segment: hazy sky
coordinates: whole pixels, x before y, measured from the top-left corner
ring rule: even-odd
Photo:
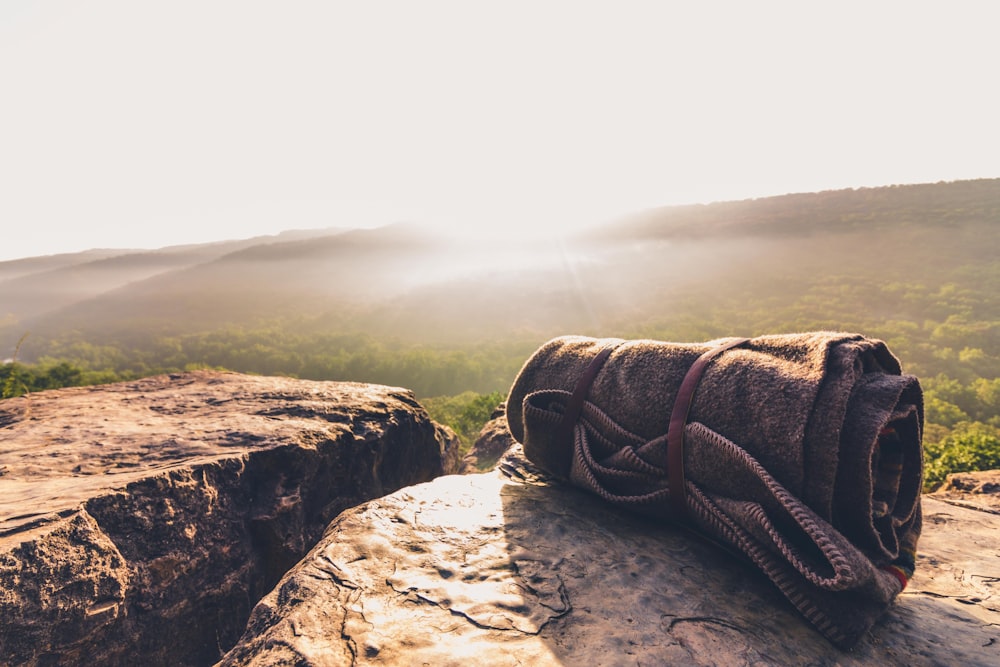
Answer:
[[[1000,176],[1000,101],[996,81],[1000,53],[994,1],[772,2],[400,1],[321,2],[230,0],[1,0],[0,5],[0,259],[98,247],[147,247],[267,234],[291,228],[371,226],[405,219],[471,227],[579,225],[658,205],[734,199],[839,188]]]

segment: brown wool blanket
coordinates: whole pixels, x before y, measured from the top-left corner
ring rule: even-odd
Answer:
[[[829,640],[844,649],[854,644],[881,616],[912,576],[921,515],[923,404],[918,379],[902,374],[899,363],[883,342],[855,334],[816,332],[686,344],[654,341],[560,337],[546,343],[524,364],[509,393],[507,407],[508,426],[530,460],[552,473],[610,501],[651,516],[675,520],[754,563]]]

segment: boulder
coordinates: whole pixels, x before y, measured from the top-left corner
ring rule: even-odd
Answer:
[[[437,432],[438,440],[444,444],[442,451],[442,469],[445,474],[459,473],[463,471],[464,464],[461,449],[462,445],[461,440],[452,428],[435,422],[434,425]]]
[[[464,473],[482,472],[493,468],[510,446],[512,441],[506,418],[506,403],[501,403],[492,413],[489,420],[483,427],[477,439],[463,459],[460,470]]]
[[[1000,574],[1000,517],[928,499],[924,504],[925,526],[916,575],[891,611],[848,653],[835,648],[806,622],[763,575],[733,555],[680,528],[627,513],[577,489],[549,479],[529,463],[515,445],[492,473],[442,477],[365,503],[338,516],[317,546],[254,608],[244,637],[221,661],[221,666],[290,664],[301,665],[631,665],[993,665],[1000,664]]]
[[[0,664],[103,664],[202,665],[214,663],[241,635],[253,604],[316,543],[331,520],[344,509],[447,472],[441,461],[456,459],[457,440],[433,423],[407,390],[364,384],[321,382],[199,371],[112,385],[49,391],[0,402]]]
[[[955,473],[948,475],[944,484],[933,493],[932,497],[957,505],[1000,514],[1000,470]]]

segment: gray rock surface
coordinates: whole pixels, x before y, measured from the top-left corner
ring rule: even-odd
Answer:
[[[94,664],[199,665],[214,663],[240,636],[252,606],[316,543],[331,520],[345,508],[447,472],[441,461],[456,463],[457,440],[432,422],[406,390],[363,384],[315,382],[204,371],[145,379],[131,383],[43,392],[0,403],[0,665]]]
[[[807,624],[761,574],[719,548],[677,528],[630,515],[576,489],[547,480],[514,447],[492,473],[441,477],[350,509],[334,521],[320,543],[254,608],[246,633],[221,665],[588,665],[1000,665],[1000,516],[926,499],[925,524],[916,577],[887,615],[850,653],[837,650]]]

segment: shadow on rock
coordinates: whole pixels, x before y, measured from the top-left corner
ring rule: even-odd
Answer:
[[[687,664],[692,665],[996,665],[998,613],[989,604],[960,603],[955,595],[988,595],[994,583],[959,583],[958,590],[945,588],[961,558],[958,552],[923,558],[924,573],[882,621],[850,652],[839,651],[805,621],[764,576],[735,556],[687,531],[625,512],[579,490],[549,480],[513,448],[491,473],[445,476],[348,510],[333,522],[320,544],[255,608],[243,640],[224,658],[223,665],[268,665],[283,661],[306,665],[573,665]],[[963,517],[952,514],[939,539],[985,567],[996,548],[996,525],[983,543],[962,542]]]

